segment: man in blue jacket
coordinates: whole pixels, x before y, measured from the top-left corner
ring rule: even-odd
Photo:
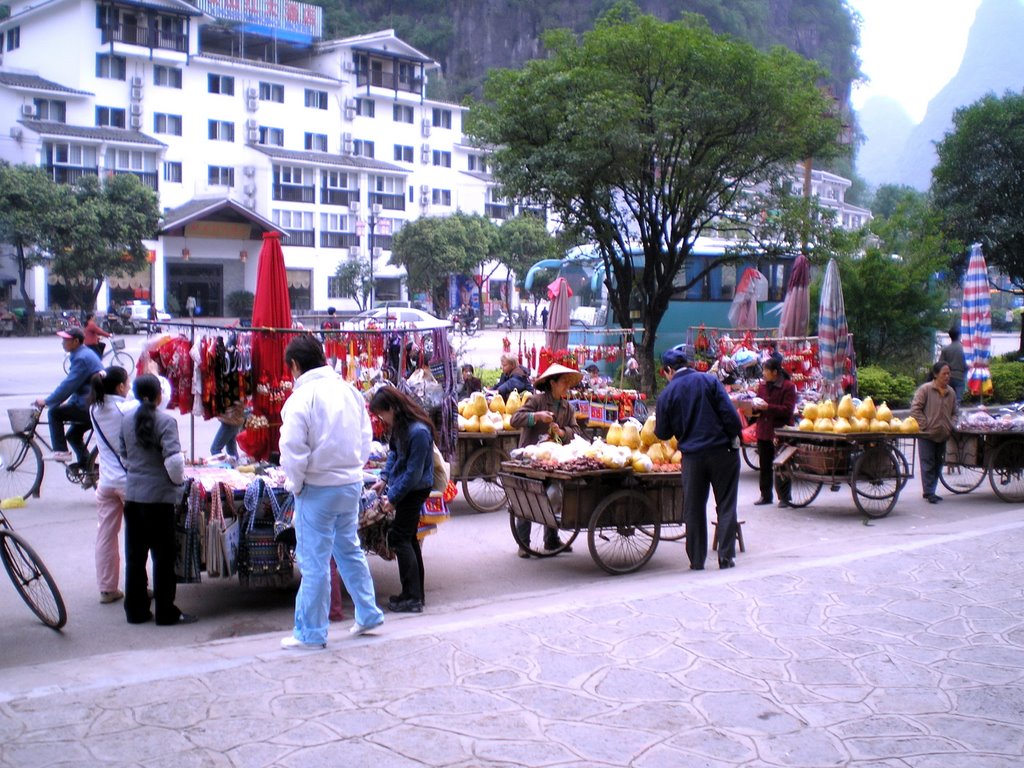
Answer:
[[[83,437],[91,425],[88,406],[92,377],[103,369],[100,359],[92,349],[84,346],[84,334],[81,328],[73,327],[57,333],[62,340],[62,347],[70,356],[69,372],[59,386],[45,399],[37,399],[36,404],[40,409],[47,406],[52,449],[52,459],[63,462],[70,461],[72,454],[68,449],[69,443],[79,464],[84,464],[88,458]],[[65,435],[64,428],[66,422],[72,424]]]
[[[655,435],[663,441],[675,436],[682,455],[682,481],[687,553],[691,570],[702,570],[705,564],[708,542],[706,506],[710,489],[714,490],[717,512],[718,557],[720,568],[734,568],[737,525],[736,511],[740,466],[739,461],[740,419],[723,386],[715,376],[691,370],[681,345],[664,352],[662,364],[673,372],[670,381],[657,399]]]

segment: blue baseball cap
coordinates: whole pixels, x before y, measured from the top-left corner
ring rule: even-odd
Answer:
[[[684,349],[684,345],[680,344],[673,347],[665,351],[662,356],[662,364],[674,370],[686,366],[688,361]]]

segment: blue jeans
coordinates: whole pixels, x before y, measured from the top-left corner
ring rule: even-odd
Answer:
[[[238,450],[236,440],[237,435],[241,430],[241,426],[234,426],[223,423],[221,423],[212,443],[210,448],[211,456],[220,453],[222,449],[230,456],[237,459],[238,457]]]
[[[305,486],[296,498],[295,517],[296,539],[296,556],[302,579],[296,596],[294,636],[304,643],[323,643],[327,641],[330,598],[330,559],[333,555],[343,582],[354,603],[355,621],[362,626],[375,626],[383,622],[383,613],[376,604],[374,584],[358,535],[358,517],[362,482],[339,486]]]

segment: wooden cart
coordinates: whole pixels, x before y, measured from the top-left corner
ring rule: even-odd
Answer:
[[[679,473],[634,473],[631,469],[599,470],[571,473],[554,470],[543,470],[515,462],[506,462],[501,465],[501,479],[508,495],[512,533],[519,546],[538,557],[553,556],[572,544],[582,529],[586,529],[589,550],[596,564],[612,575],[635,572],[651,559],[660,539],[662,525],[680,526],[683,521],[682,487]],[[561,549],[552,551],[536,549],[521,539],[516,529],[516,523],[519,518],[572,533]]]
[[[499,473],[501,463],[509,460],[511,451],[519,445],[520,430],[506,430],[492,433],[462,432],[457,433],[456,454],[452,461],[451,474],[453,480],[461,483],[464,496],[471,507],[478,512],[488,512],[504,508],[508,503]]]
[[[779,478],[790,482],[791,502],[794,507],[802,507],[811,503],[826,484],[832,492],[837,491],[845,484],[849,484],[855,505],[865,515],[872,518],[883,518],[893,510],[902,489],[913,475],[916,441],[913,436],[896,433],[864,433],[842,434],[800,431],[792,428],[776,429],[778,444],[774,466]]]
[[[943,486],[952,493],[961,494],[969,492],[978,487],[987,476],[991,487],[997,497],[1006,502],[1024,502],[1024,434],[1013,432],[956,430],[947,442],[945,460],[939,479]]]

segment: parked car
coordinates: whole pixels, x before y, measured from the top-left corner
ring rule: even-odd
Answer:
[[[387,327],[410,328],[421,330],[449,327],[450,323],[425,311],[408,307],[385,306],[364,311],[342,324],[342,329],[363,329],[372,324],[378,327]]]
[[[124,305],[124,309],[130,309],[130,316],[133,322],[148,321],[150,302],[134,301],[132,303]],[[160,321],[168,321],[172,319],[170,314],[164,311],[157,310],[157,319]]]

